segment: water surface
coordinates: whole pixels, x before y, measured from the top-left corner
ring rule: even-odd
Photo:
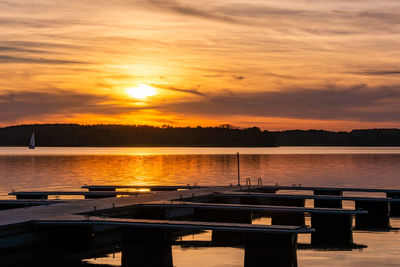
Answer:
[[[83,184],[187,185],[222,185],[237,184],[237,161],[235,153],[240,151],[240,163],[242,184],[248,176],[254,185],[260,176],[264,184],[332,186],[352,186],[363,187],[400,188],[400,148],[362,147],[353,148],[337,147],[290,147],[268,148],[40,148],[34,149],[3,147],[0,151],[0,194],[3,199],[12,197],[6,195],[13,190],[79,190]],[[346,251],[298,250],[298,262],[300,267],[311,266],[399,266],[400,258],[400,237],[397,231],[383,232],[356,232],[354,234],[354,243],[366,245],[365,249]],[[209,248],[183,249],[178,246],[173,246],[174,265],[179,267],[188,266],[192,267],[209,266],[243,266],[244,251],[239,248]],[[87,260],[93,263],[120,266],[121,262],[120,252],[106,257]],[[400,228],[400,219],[391,219],[391,225]],[[309,236],[300,236],[299,241],[303,243],[309,242]],[[189,237],[195,239],[208,238],[206,234]],[[346,207],[354,207],[347,202]]]

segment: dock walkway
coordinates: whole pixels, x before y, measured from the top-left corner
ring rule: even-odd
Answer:
[[[311,233],[315,232],[314,229],[297,226],[264,225],[254,224],[229,223],[215,222],[184,221],[166,220],[135,219],[104,218],[92,217],[89,219],[81,220],[77,219],[71,220],[43,220],[33,221],[33,224],[49,226],[88,226],[86,225],[95,226],[101,225],[106,226],[113,226],[144,229],[142,228],[163,229],[171,229],[210,230],[235,232],[256,233],[292,234],[307,233]]]
[[[312,191],[339,192],[337,191],[346,192],[344,191],[353,192],[360,192],[381,193],[386,193],[399,194],[400,196],[400,189],[394,189],[372,188],[360,188],[338,187],[322,187],[302,186],[262,186],[257,188],[267,190],[273,190],[277,191],[282,190],[291,190],[308,191]]]
[[[384,203],[392,202],[396,202],[396,203],[400,202],[400,199],[392,198],[365,197],[346,196],[316,195],[303,195],[281,194],[268,193],[246,192],[237,192],[233,193],[229,192],[227,193],[216,193],[216,196],[221,197],[254,197],[259,198],[294,199],[306,199],[323,200],[356,201],[386,202]]]
[[[259,205],[230,204],[210,203],[188,202],[175,202],[169,203],[161,202],[152,203],[140,204],[136,205],[137,207],[150,208],[191,208],[213,210],[224,210],[247,211],[269,212],[284,213],[306,213],[313,214],[311,213],[328,214],[367,214],[367,211],[359,210],[343,209],[321,208],[294,207],[292,206],[281,206]]]
[[[154,259],[158,257],[168,259],[171,255],[171,233],[180,231],[186,233],[201,230],[212,230],[212,240],[243,240],[246,248],[246,259],[253,261],[256,265],[260,257],[270,266],[282,266],[278,260],[287,260],[287,266],[296,266],[297,234],[311,234],[311,244],[353,245],[352,220],[356,215],[356,226],[358,217],[368,220],[375,216],[382,215],[381,204],[386,205],[391,202],[399,203],[400,199],[364,198],[321,195],[285,195],[265,193],[241,192],[239,186],[219,186],[211,187],[189,186],[119,186],[84,186],[91,191],[70,191],[14,192],[9,194],[21,199],[11,203],[27,204],[25,208],[0,210],[0,252],[28,246],[51,245],[51,250],[57,258],[59,253],[79,252],[91,244],[104,245],[104,242],[121,242],[125,259],[129,263],[123,266],[146,266],[146,250],[155,253]],[[362,210],[356,205],[356,210],[326,207],[304,208],[304,199],[311,199],[323,201],[333,201],[352,200],[362,204],[369,202],[380,205],[376,206],[361,206]],[[89,199],[53,201],[36,201],[27,199],[46,198],[50,195],[82,195]],[[294,207],[290,205],[269,205],[259,199],[302,200],[303,206]],[[254,213],[268,213],[272,218],[272,225],[257,225],[252,223]],[[146,193],[117,191],[124,188],[140,189],[147,188],[151,191]],[[311,214],[311,228],[305,226],[304,214]],[[144,265],[137,265],[137,259],[142,259]],[[374,213],[378,206],[380,213]],[[272,258],[275,263],[270,265]]]
[[[83,189],[87,189],[90,191],[115,191],[118,189],[148,189],[151,191],[168,191],[187,190],[204,188],[206,187],[196,186],[162,186],[150,185],[148,186],[142,185],[93,185],[87,185],[80,187]]]
[[[99,210],[115,208],[134,205],[138,203],[142,203],[160,201],[169,201],[180,198],[180,197],[189,198],[193,196],[204,196],[209,195],[215,192],[223,192],[234,188],[230,187],[209,187],[207,188],[178,191],[163,191],[144,194],[135,194],[132,196],[95,199],[77,200],[64,200],[64,203],[59,203],[46,206],[36,206],[23,209],[0,210],[0,227],[13,224],[25,222],[32,220],[42,220],[55,218],[59,218],[64,216],[68,216],[72,214],[80,214],[89,213],[95,210]],[[84,192],[87,193],[97,193],[95,192]],[[84,218],[83,214],[81,218]]]
[[[93,192],[81,191],[30,191],[22,191],[20,192],[12,192],[7,195],[11,195],[16,196],[17,199],[48,199],[48,196],[52,195],[55,196],[60,196],[64,195],[73,196],[83,196],[86,198],[107,198],[125,195],[125,196],[143,194],[148,192],[135,192],[113,191],[97,191]]]
[[[356,214],[356,228],[361,229],[386,229],[390,228],[390,216],[398,216],[399,214],[398,206],[391,207],[392,204],[400,204],[400,199],[392,198],[360,197],[341,196],[321,195],[296,195],[284,194],[266,193],[244,192],[236,192],[234,193],[230,192],[222,193],[215,193],[216,198],[226,198],[224,199],[238,198],[242,201],[252,199],[258,200],[263,199],[267,201],[267,202],[278,203],[278,205],[287,205],[304,206],[305,200],[310,199],[314,200],[314,207],[342,208],[342,201],[354,201],[356,209],[368,211],[368,214]]]

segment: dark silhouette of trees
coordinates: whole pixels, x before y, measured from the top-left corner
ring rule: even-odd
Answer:
[[[38,124],[34,125],[23,125],[0,128],[0,146],[27,146],[32,132],[36,132],[36,145],[41,146],[173,146],[228,147],[240,146],[245,147],[294,146],[400,146],[400,129],[377,129],[355,130],[348,132],[336,132],[320,130],[293,130],[272,132],[268,131],[263,131],[256,127],[248,128],[240,128],[225,124],[218,127],[174,127],[166,125],[158,127],[143,125],[89,125],[67,124]]]
[[[25,125],[0,128],[0,146],[24,146],[28,144],[32,132],[35,131],[37,146],[202,146],[206,147],[225,146],[275,146],[275,140],[273,135],[267,131],[262,131],[257,127],[241,129],[225,125],[222,127],[197,127],[193,128],[189,127],[184,128],[180,127],[162,126],[164,127],[120,125],[89,125],[67,124],[40,124],[36,125]]]
[[[365,130],[354,130],[350,132],[335,132],[319,130],[294,130],[277,132],[273,132],[276,138],[277,144],[283,146],[400,146],[400,129],[367,129]]]

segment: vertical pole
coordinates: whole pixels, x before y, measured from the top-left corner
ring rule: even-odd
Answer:
[[[240,159],[239,152],[237,152],[237,169],[238,175],[237,173],[238,182],[238,186],[240,186]]]

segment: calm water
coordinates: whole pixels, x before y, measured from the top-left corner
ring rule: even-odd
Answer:
[[[34,150],[23,148],[0,148],[0,194],[2,199],[11,198],[6,195],[13,190],[78,190],[83,184],[148,184],[171,185],[175,184],[222,185],[236,184],[236,153],[241,152],[241,174],[243,179],[250,177],[254,185],[260,176],[265,184],[277,184],[285,185],[300,184],[304,185],[377,187],[400,188],[400,148],[367,148],[282,147],[278,148],[38,148]],[[341,251],[298,250],[298,266],[400,266],[400,235],[395,231],[381,233],[354,232],[354,243],[369,246],[361,250]],[[239,248],[204,248],[184,250],[177,246],[173,248],[174,266],[243,266],[244,251]],[[89,261],[95,263],[104,263],[119,266],[121,259],[118,253],[112,256]],[[303,243],[309,242],[309,236],[301,236],[299,241]],[[392,219],[392,226],[399,227],[400,223],[398,219]],[[192,238],[208,238],[206,233]]]

